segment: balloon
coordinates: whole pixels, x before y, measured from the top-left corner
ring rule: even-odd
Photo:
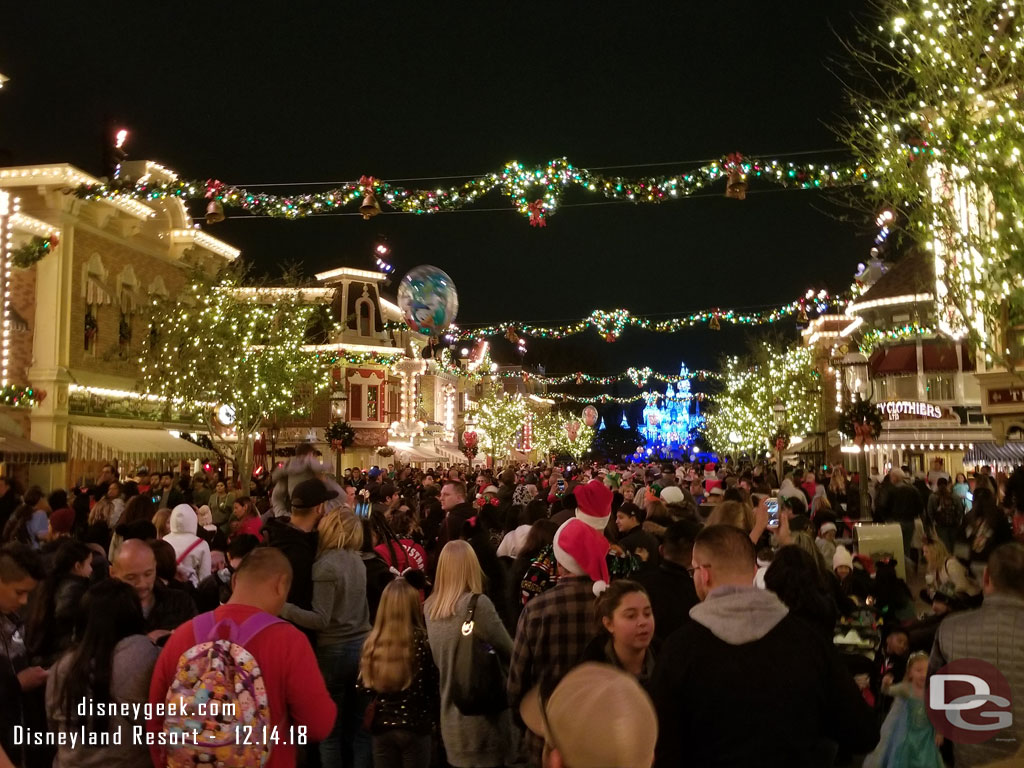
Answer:
[[[598,420],[599,414],[596,408],[592,405],[588,405],[583,410],[582,414],[584,422],[588,427],[594,427]]]
[[[566,423],[565,428],[567,432],[569,441],[573,443],[576,441],[580,427],[580,423],[574,420]]]
[[[439,336],[455,319],[458,309],[458,299],[456,289],[452,280],[444,271],[429,265],[421,265],[410,270],[402,279],[397,292],[397,302],[406,323],[412,330],[432,337]]]

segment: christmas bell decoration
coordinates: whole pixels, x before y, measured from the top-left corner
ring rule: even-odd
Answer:
[[[725,197],[731,199],[744,200],[748,187],[746,180],[742,172],[737,167],[729,172],[725,193]]]
[[[797,316],[797,324],[805,325],[809,323],[809,318],[805,308],[802,304],[800,310]]]
[[[373,217],[381,213],[381,208],[375,194],[371,191],[367,191],[360,206],[359,210],[364,220],[368,220]]]
[[[717,314],[713,314],[710,319],[709,324],[709,328],[714,331],[719,331],[721,327],[719,319]]]
[[[510,328],[506,332],[505,336],[508,341],[514,344],[518,343],[520,339],[519,338],[514,329]]]
[[[219,223],[225,220],[225,215],[223,205],[219,202],[215,200],[211,200],[208,204],[206,209],[205,220],[208,225]]]

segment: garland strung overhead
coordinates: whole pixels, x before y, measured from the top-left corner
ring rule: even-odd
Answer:
[[[52,234],[48,237],[33,236],[29,242],[11,251],[10,256],[11,262],[16,268],[27,269],[40,260],[59,245],[59,238],[57,234]]]
[[[190,180],[157,181],[151,178],[135,182],[114,180],[106,184],[83,184],[72,191],[77,197],[88,199],[125,197],[143,201],[174,197],[186,200],[208,200],[207,223],[223,221],[225,208],[239,209],[254,215],[293,219],[337,212],[359,201],[359,211],[366,220],[380,213],[382,205],[399,212],[417,214],[455,211],[471,205],[495,190],[504,195],[520,213],[528,217],[531,226],[542,227],[563,201],[566,191],[576,187],[612,200],[651,204],[689,196],[724,181],[726,197],[744,200],[749,178],[762,179],[787,189],[811,189],[847,186],[863,183],[868,177],[865,168],[808,163],[791,163],[747,157],[735,152],[717,161],[671,175],[636,177],[607,175],[574,166],[564,158],[553,159],[545,164],[529,166],[516,162],[507,163],[502,170],[447,187],[410,188],[368,176],[325,191],[284,195],[251,191],[216,180]]]
[[[547,393],[546,397],[563,402],[574,402],[588,404],[605,404],[612,403],[620,405],[628,405],[648,399],[650,393],[646,393],[625,397],[621,397],[605,394],[590,396],[577,396],[565,393]],[[707,393],[691,393],[690,398],[703,402],[713,400],[713,396]]]
[[[587,317],[572,323],[556,326],[542,326],[512,321],[478,328],[462,329],[451,325],[445,336],[452,341],[477,341],[496,336],[504,336],[513,344],[518,343],[520,335],[546,339],[563,339],[593,329],[608,342],[616,342],[627,327],[658,333],[673,333],[704,323],[712,330],[719,330],[722,324],[756,326],[775,323],[794,314],[798,323],[805,324],[809,321],[809,312],[822,314],[832,309],[843,309],[849,299],[829,294],[826,290],[817,291],[810,290],[802,297],[782,306],[758,311],[746,311],[714,308],[701,310],[688,315],[658,320],[648,316],[633,315],[626,309],[595,310]],[[384,325],[387,330],[408,331],[408,326],[401,322],[389,322]]]
[[[682,382],[713,380],[719,380],[723,377],[719,372],[708,370],[699,370],[691,371],[684,369],[678,374],[668,374],[655,371],[649,367],[631,367],[624,372],[612,375],[597,375],[580,372],[555,376],[525,371],[501,370],[491,365],[489,355],[480,364],[471,369],[461,367],[452,362],[450,350],[446,348],[437,353],[434,358],[437,365],[443,372],[453,375],[475,380],[490,377],[510,379],[515,378],[522,378],[526,381],[534,381],[550,386],[573,384],[579,385],[588,384],[608,385],[629,380],[638,388],[644,388],[650,380],[676,385]],[[562,393],[553,393],[553,397],[559,396],[572,397]],[[622,402],[634,402],[636,398],[625,398]]]

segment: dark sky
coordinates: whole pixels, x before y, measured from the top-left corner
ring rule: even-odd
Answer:
[[[368,173],[383,179],[484,174],[514,159],[533,164],[561,155],[584,167],[706,160],[734,151],[759,156],[839,148],[828,126],[843,109],[842,89],[825,64],[841,52],[836,36],[849,37],[856,0],[749,1],[480,3],[278,2],[20,3],[5,8],[0,29],[0,71],[12,79],[0,94],[0,147],[7,163],[70,162],[101,176],[105,119],[130,127],[130,156],[157,160],[186,176],[245,184],[347,180]],[[763,189],[740,202],[713,195],[656,206],[608,205],[562,209],[544,229],[534,229],[497,193],[470,211],[430,216],[382,215],[368,223],[353,215],[299,221],[229,220],[210,231],[239,246],[259,270],[296,260],[310,273],[342,264],[367,268],[378,236],[387,236],[400,272],[422,262],[445,268],[458,285],[463,323],[576,319],[597,308],[679,314],[707,307],[744,307],[785,303],[813,285],[843,290],[871,244],[870,222],[837,222],[844,210],[818,193]],[[670,336],[631,332],[612,345],[591,334],[557,344],[533,344],[527,361],[545,361],[549,370],[619,371],[632,364],[672,370],[684,359],[693,368],[714,366],[722,351],[741,351],[750,333],[701,329]],[[597,202],[581,193],[568,202]]]

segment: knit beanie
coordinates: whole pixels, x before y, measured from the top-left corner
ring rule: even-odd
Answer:
[[[594,582],[593,587],[594,594],[598,595],[607,589],[610,579],[607,558],[610,546],[604,536],[582,521],[574,518],[563,523],[556,532],[553,543],[553,547],[557,563],[571,573],[578,576],[587,576]]]
[[[576,518],[584,522],[596,531],[603,532],[610,519],[613,493],[600,479],[595,479],[584,485],[577,486],[573,491],[577,504]]]
[[[851,553],[842,545],[838,545],[832,559],[832,564],[833,570],[841,566],[845,566],[852,569],[853,565],[853,559]]]

